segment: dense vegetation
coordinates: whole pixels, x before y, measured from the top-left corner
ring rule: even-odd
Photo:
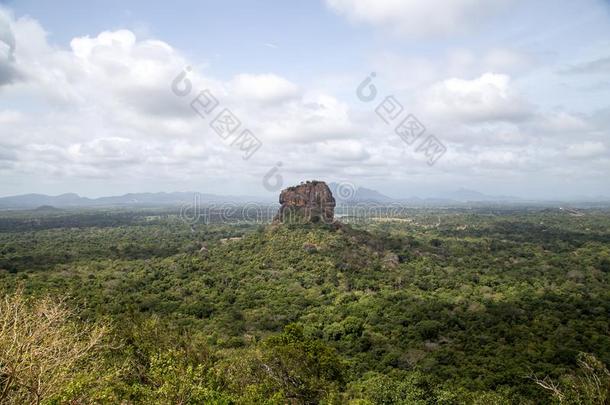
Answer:
[[[89,403],[328,403],[380,404],[403,403],[432,404],[477,403],[482,404],[609,403],[610,377],[606,368],[610,360],[610,212],[590,209],[579,216],[560,210],[482,209],[474,210],[407,210],[400,219],[359,221],[338,228],[322,225],[201,224],[187,225],[171,212],[100,212],[7,213],[0,215],[0,280],[8,305],[18,301],[24,318],[36,324],[35,309],[61,298],[64,329],[80,323],[81,329],[105,331],[75,369],[47,372],[65,377],[41,398],[12,383],[7,350],[0,361],[0,399],[8,402]]]

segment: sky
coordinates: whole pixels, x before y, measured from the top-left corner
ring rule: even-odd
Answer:
[[[350,0],[176,1],[153,4],[148,1],[0,1],[0,196],[30,193],[59,194],[69,192],[91,197],[137,192],[180,191],[266,196],[303,180],[316,179],[372,188],[393,197],[439,196],[461,188],[534,199],[566,199],[610,195],[610,0]]]

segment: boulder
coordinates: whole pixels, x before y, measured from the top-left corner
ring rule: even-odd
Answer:
[[[334,210],[336,203],[334,198],[328,186],[324,181],[308,181],[297,186],[293,186],[285,189],[281,192],[279,199],[281,206],[277,214],[273,220],[277,223],[314,223],[321,222],[329,224],[333,223],[334,219]]]

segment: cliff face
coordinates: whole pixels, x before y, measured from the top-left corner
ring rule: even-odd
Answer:
[[[277,214],[274,219],[274,222],[317,222],[332,223],[334,218],[334,210],[336,203],[328,186],[324,181],[308,181],[297,186],[290,187],[283,190],[280,195],[279,200],[281,206]]]

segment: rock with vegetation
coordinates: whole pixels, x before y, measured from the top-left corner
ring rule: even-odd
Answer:
[[[281,206],[273,221],[277,223],[332,223],[334,219],[334,210],[336,203],[331,191],[326,182],[313,180],[314,181],[308,181],[297,186],[293,186],[285,189],[281,192],[279,199]]]

